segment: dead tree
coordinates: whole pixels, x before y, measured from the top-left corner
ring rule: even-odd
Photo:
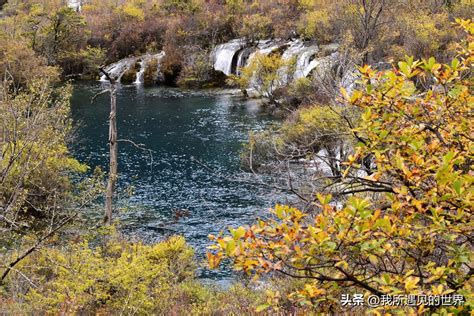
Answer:
[[[107,90],[110,94],[110,102],[111,108],[109,118],[109,148],[110,152],[109,163],[109,175],[107,184],[105,205],[104,224],[110,225],[112,221],[113,209],[113,201],[117,179],[118,174],[117,171],[117,158],[118,154],[117,141],[117,134],[116,111],[116,83],[115,79],[110,76],[102,67],[99,71],[103,73],[110,83],[109,89]]]

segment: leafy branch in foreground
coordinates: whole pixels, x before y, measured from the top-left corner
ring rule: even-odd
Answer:
[[[472,62],[474,58],[474,24],[470,21],[458,21],[467,32],[467,41],[456,58],[449,64],[440,64],[434,59],[415,61],[409,58],[390,71],[378,72],[367,66],[360,68],[364,90],[345,96],[348,101],[364,110],[357,132],[365,140],[357,145],[355,154],[347,159],[344,176],[351,179],[359,168],[358,164],[365,156],[373,157],[373,171],[359,183],[357,192],[338,208],[331,201],[331,196],[318,195],[318,213],[306,214],[297,209],[279,205],[274,208],[272,219],[259,221],[251,227],[230,229],[230,235],[210,237],[215,241],[207,260],[215,268],[226,258],[234,262],[234,268],[256,276],[275,273],[308,280],[304,286],[289,296],[296,304],[313,306],[320,311],[341,311],[339,300],[342,294],[363,292],[375,295],[394,295],[398,294],[431,295],[462,294],[466,301],[463,306],[449,307],[431,307],[442,312],[468,312],[473,310],[473,254],[472,250],[473,218],[473,131]],[[370,195],[371,188],[370,181],[389,183],[392,192]],[[399,309],[411,313],[427,311],[428,307],[393,307],[384,306],[376,309]]]

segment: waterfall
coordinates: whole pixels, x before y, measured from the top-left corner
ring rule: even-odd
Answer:
[[[147,63],[147,59],[145,58],[144,58],[138,62],[140,66],[140,70],[137,72],[136,77],[135,84],[143,84],[144,82],[144,76],[146,68]]]
[[[318,46],[314,44],[310,45],[299,39],[290,41],[274,40],[261,40],[251,46],[242,39],[236,39],[216,46],[211,55],[215,70],[220,71],[228,76],[232,74],[241,75],[240,69],[249,65],[252,60],[257,54],[266,55],[282,49],[282,58],[289,60],[294,58],[296,63],[295,68],[294,79],[305,77],[317,66],[316,62],[310,63],[314,60],[314,56],[319,50]]]
[[[137,72],[136,77],[135,84],[143,84],[144,82],[144,78],[145,72],[149,64],[152,60],[156,60],[157,62],[157,69],[153,71],[158,75],[160,71],[161,65],[161,60],[165,55],[164,51],[154,55],[145,55],[141,57],[138,58],[138,63],[140,66],[140,70]]]
[[[320,47],[313,42],[306,42],[300,39],[295,39],[287,41],[279,39],[270,39],[249,43],[242,39],[235,39],[223,44],[217,45],[212,52],[211,57],[215,70],[220,71],[228,76],[232,74],[241,75],[241,68],[248,66],[257,55],[268,55],[274,53],[280,54],[283,59],[288,61],[293,60],[294,64],[280,68],[278,71],[279,78],[275,84],[277,86],[288,84],[297,79],[304,78],[318,74],[323,75],[330,70],[332,66],[337,60],[338,56],[337,52],[338,48],[338,44],[333,44],[325,45]],[[251,78],[248,88],[250,89],[259,88],[255,78]],[[345,85],[354,78],[342,78],[341,84]]]
[[[129,57],[121,60],[108,66],[104,69],[108,74],[116,80],[119,81],[124,73],[134,65],[137,59],[133,57]],[[102,75],[100,81],[108,81],[105,75]]]
[[[78,12],[81,11],[82,5],[83,0],[67,0],[67,6],[73,9]]]
[[[134,67],[137,62],[140,66],[139,70],[136,74],[135,84],[143,84],[145,80],[144,76],[148,65],[149,65],[152,60],[156,60],[157,64],[157,69],[153,71],[155,79],[156,78],[160,77],[161,61],[165,55],[164,51],[153,55],[148,54],[136,57],[129,57],[121,60],[104,68],[115,80],[120,81],[124,73]],[[108,81],[104,74],[99,81]]]
[[[258,54],[267,55],[274,51],[278,49],[282,46],[281,43],[276,42],[271,40],[261,40],[263,41],[258,41],[256,46],[246,47],[241,48],[232,55],[229,60],[233,60],[231,66],[229,69],[231,74],[235,74],[240,75],[241,73],[240,69],[248,65],[254,57]],[[235,59],[235,54],[237,54],[237,59]],[[216,71],[220,69],[215,68]]]
[[[298,39],[292,42],[290,42],[288,48],[283,52],[282,57],[284,59],[288,60],[296,56],[298,56],[305,47],[303,41],[302,41]]]
[[[296,68],[294,76],[295,79],[303,78],[308,76],[312,69],[314,69],[317,65],[317,58],[315,58],[315,54],[319,51],[318,46],[314,45],[312,46],[304,47],[299,53],[296,63]]]
[[[327,65],[334,61],[337,57],[338,44],[331,44],[329,45],[325,45],[322,50],[328,52],[326,53],[333,52],[329,55],[323,54],[327,56],[319,57],[315,56],[320,50],[315,46],[307,47],[305,51],[301,54],[297,64],[297,70],[295,74],[295,79],[304,77],[308,77],[312,72],[314,70],[322,65]]]
[[[236,67],[236,73],[237,75],[241,75],[241,69],[246,66],[250,56],[257,49],[254,47],[248,47],[241,49],[238,53],[238,55]]]
[[[281,42],[277,42],[272,40],[262,40],[258,42],[256,50],[249,55],[246,65],[250,64],[252,60],[257,54],[264,55],[268,55],[273,52],[277,50],[281,47],[283,46]]]
[[[287,47],[284,51],[281,58],[287,61],[291,61],[295,63],[294,67],[294,73],[291,73],[289,67],[283,67],[278,71],[281,78],[282,83],[286,83],[286,84],[290,83],[294,79],[298,79],[297,74],[299,72],[300,66],[301,55],[311,48],[312,50],[314,46],[306,47],[304,42],[298,39],[291,42],[287,43]]]
[[[163,51],[159,53],[152,56],[157,60],[157,62],[156,75],[157,79],[165,80],[163,78],[163,75],[161,69],[162,60],[165,56],[166,55],[164,51]]]
[[[216,46],[211,55],[211,59],[213,60],[214,65],[214,69],[222,72],[228,76],[232,74],[232,63],[237,52],[243,48],[246,44],[245,40],[241,39],[236,39],[227,43],[221,44]]]

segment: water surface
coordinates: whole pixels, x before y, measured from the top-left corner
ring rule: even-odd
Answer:
[[[209,242],[207,236],[211,233],[215,234],[229,227],[250,223],[278,201],[277,194],[266,188],[239,183],[217,176],[216,172],[232,177],[240,177],[245,174],[240,170],[239,157],[243,144],[248,140],[248,132],[260,130],[272,122],[271,118],[262,113],[257,101],[247,101],[229,94],[220,94],[188,92],[170,88],[144,88],[133,86],[121,86],[118,91],[118,106],[117,124],[120,139],[128,139],[153,151],[152,155],[125,142],[119,143],[119,191],[123,192],[130,187],[134,188],[134,196],[121,200],[121,205],[127,205],[127,211],[122,211],[119,216],[127,231],[153,241],[171,234],[182,234],[196,250],[198,256],[202,256]],[[107,95],[100,96],[94,103],[90,103],[92,96],[103,89],[100,83],[76,84],[71,105],[74,123],[78,128],[78,141],[73,146],[75,157],[93,167],[98,166],[108,170],[108,131],[109,99]],[[188,210],[188,216],[177,219],[175,209]]]

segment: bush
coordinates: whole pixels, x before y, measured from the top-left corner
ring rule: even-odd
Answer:
[[[81,164],[70,156],[67,146],[67,142],[72,128],[70,117],[69,101],[71,94],[71,87],[66,84],[60,87],[55,87],[59,80],[59,72],[57,68],[46,66],[45,58],[39,58],[19,39],[2,41],[0,31],[0,44],[0,53],[7,58],[0,60],[0,206],[3,211],[0,226],[11,227],[12,222],[15,228],[21,223],[27,226],[41,224],[41,218],[49,220],[51,216],[57,215],[64,205],[66,200],[71,200],[72,185],[69,176],[87,171],[87,167]]]
[[[290,296],[295,305],[311,306],[318,311],[344,312],[345,308],[339,303],[342,294],[360,293],[380,298],[384,295],[458,295],[464,298],[465,304],[447,306],[422,303],[418,306],[364,306],[371,312],[409,314],[421,313],[470,314],[474,308],[472,281],[473,244],[471,236],[473,228],[473,149],[472,76],[474,26],[471,21],[458,21],[468,33],[467,42],[460,48],[459,55],[448,64],[440,64],[433,58],[418,61],[408,58],[392,70],[377,72],[368,65],[360,68],[364,90],[356,91],[350,96],[344,92],[346,101],[364,110],[359,127],[352,130],[360,136],[356,151],[343,162],[344,168],[336,194],[348,197],[339,205],[333,204],[331,195],[317,194],[317,211],[311,215],[290,206],[276,205],[269,220],[260,220],[250,227],[232,228],[227,236],[212,236],[214,253],[208,253],[209,264],[215,268],[224,258],[232,259],[236,269],[257,275],[277,272],[291,277],[307,280],[306,284]],[[361,162],[369,156],[373,162],[364,173]],[[422,89],[416,85],[423,81]]]
[[[140,65],[137,61],[135,64],[126,71],[123,74],[120,81],[125,84],[130,84],[136,81],[136,76],[140,69]]]
[[[343,116],[355,116],[349,118],[354,119],[358,114],[341,108],[317,105],[297,110],[285,123],[270,130],[255,134],[251,134],[249,142],[242,154],[242,163],[245,167],[257,170],[260,166],[265,165],[277,164],[282,161],[287,161],[294,162],[300,159],[307,159],[312,160],[320,150],[324,150],[334,158],[342,152],[345,153],[346,147],[352,140],[352,138],[348,124],[343,118]],[[334,173],[339,173],[335,169]]]
[[[156,83],[158,79],[158,63],[157,59],[153,58],[146,65],[146,66],[144,74],[144,83],[146,86],[150,86]]]
[[[113,228],[106,228],[84,240],[75,239],[64,246],[50,246],[30,255],[12,271],[5,286],[0,287],[0,309],[4,312],[15,314],[60,313],[69,314],[115,314],[119,313],[145,315],[244,315],[253,314],[257,307],[269,301],[277,301],[282,307],[290,306],[286,296],[299,284],[290,279],[269,280],[268,287],[280,289],[279,297],[271,296],[267,297],[266,285],[264,289],[235,284],[223,289],[205,285],[195,278],[196,266],[192,249],[187,245],[183,237],[175,236],[156,244],[148,245],[138,242],[125,241]]]
[[[165,241],[152,245],[127,242],[114,233],[100,238],[101,245],[97,246],[91,241],[72,242],[64,247],[46,249],[31,256],[23,262],[19,269],[27,269],[32,281],[38,284],[38,288],[33,288],[25,294],[25,304],[32,313],[46,311],[53,313],[103,312],[150,313],[162,313],[170,302],[172,293],[178,284],[192,280],[194,276],[193,250],[188,246],[182,237],[172,237]]]
[[[177,83],[179,86],[189,88],[208,88],[221,87],[225,86],[226,76],[222,73],[214,70],[213,65],[209,61],[209,51],[204,51],[195,53],[187,57],[184,68],[182,70],[178,78]]]
[[[294,64],[294,60],[284,60],[279,54],[275,53],[267,55],[257,53],[252,59],[246,67],[242,68],[240,76],[233,75],[229,78],[228,83],[237,85],[244,91],[247,89],[255,89],[261,97],[265,97],[273,104],[278,105],[277,94],[278,89],[279,89],[287,83],[287,78],[292,72]]]

